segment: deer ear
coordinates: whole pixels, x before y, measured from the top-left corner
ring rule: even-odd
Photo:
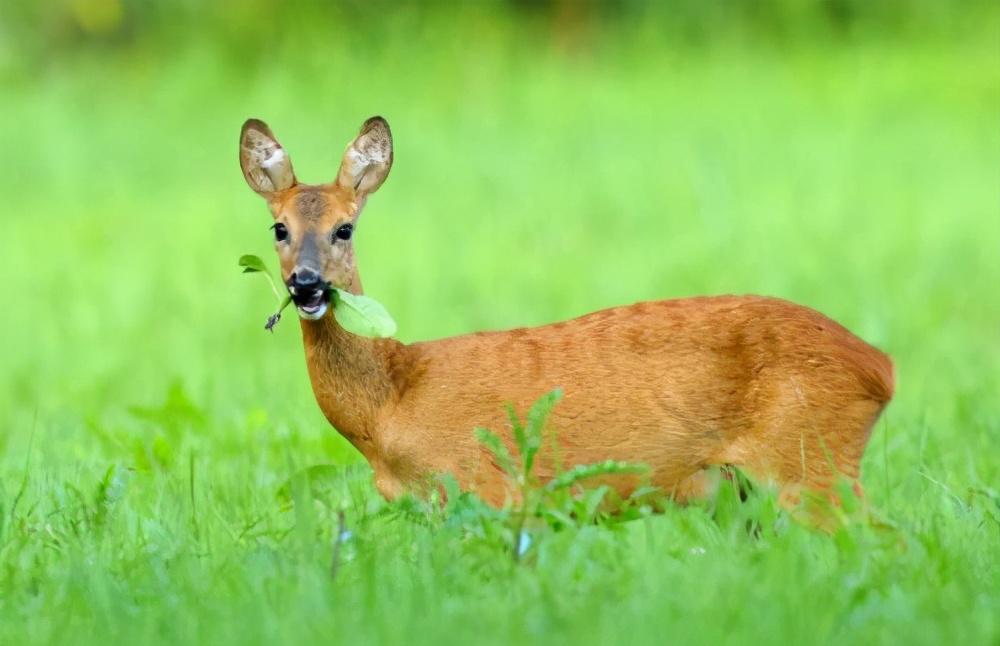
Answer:
[[[249,119],[242,126],[240,140],[240,164],[247,183],[256,193],[269,198],[273,193],[287,189],[295,185],[296,181],[291,162],[284,149],[276,139],[268,126],[262,121],[255,119]]]
[[[382,117],[376,116],[365,121],[357,137],[347,146],[338,174],[336,183],[345,188],[353,189],[359,198],[364,198],[378,189],[387,177],[393,161],[392,137],[388,123]]]

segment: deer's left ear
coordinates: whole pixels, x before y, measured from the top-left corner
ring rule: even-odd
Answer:
[[[254,191],[268,199],[275,193],[292,187],[297,183],[290,159],[267,125],[262,121],[255,119],[249,119],[242,126],[240,140],[240,163],[246,181]]]
[[[336,182],[340,186],[353,189],[359,199],[363,199],[378,189],[387,177],[393,161],[392,138],[388,123],[382,117],[376,116],[367,120],[363,125],[358,136],[348,146],[343,158]]]

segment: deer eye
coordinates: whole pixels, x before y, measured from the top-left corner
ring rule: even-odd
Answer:
[[[273,225],[274,232],[276,241],[281,242],[288,240],[289,235],[287,226],[280,222]]]
[[[336,239],[344,240],[348,240],[352,237],[353,231],[353,224],[344,224],[337,228],[334,234]]]

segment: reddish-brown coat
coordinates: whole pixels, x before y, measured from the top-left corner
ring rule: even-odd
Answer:
[[[551,415],[549,428],[559,448],[539,459],[540,474],[545,478],[556,468],[611,459],[648,463],[653,484],[682,498],[697,494],[697,473],[712,465],[736,464],[756,478],[819,489],[828,488],[836,474],[856,478],[863,449],[875,420],[893,393],[892,365],[888,357],[818,312],[776,298],[724,296],[653,302],[605,310],[556,325],[470,335],[407,346],[394,341],[360,339],[341,330],[333,318],[301,322],[308,363],[318,403],[332,424],[364,454],[374,469],[378,489],[389,498],[424,482],[435,473],[452,473],[462,485],[498,505],[509,495],[508,484],[472,433],[478,425],[511,435],[503,405],[509,402],[522,412],[540,395],[558,386],[566,395]],[[620,487],[626,496],[635,480],[622,478]]]

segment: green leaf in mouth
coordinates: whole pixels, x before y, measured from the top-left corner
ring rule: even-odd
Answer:
[[[377,301],[364,295],[358,295],[339,289],[334,289],[331,296],[336,321],[347,331],[360,336],[379,338],[391,337],[397,332],[397,325],[388,313],[384,306]]]

